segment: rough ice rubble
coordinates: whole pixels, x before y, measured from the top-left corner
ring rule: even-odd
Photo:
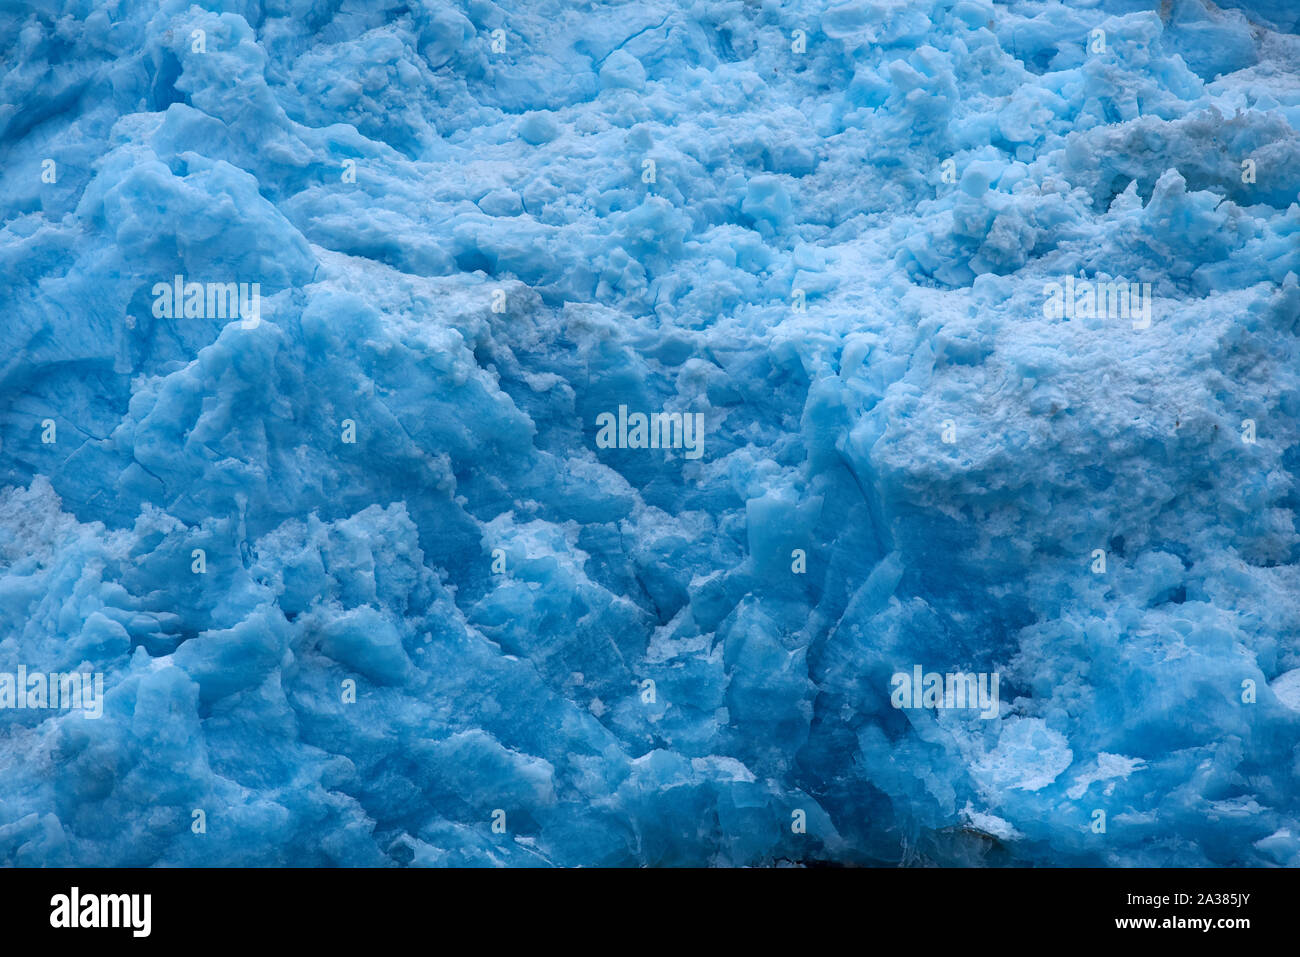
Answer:
[[[1300,306],[1300,45],[1290,4],[952,2],[503,4],[74,5],[0,17],[4,324],[0,329],[0,667],[103,670],[109,690],[104,719],[4,710],[0,855],[22,864],[404,864],[951,863],[1300,864],[1297,731],[1296,338]],[[1004,707],[997,721],[890,708],[888,675],[912,667],[1001,671]],[[1078,274],[1153,282],[1157,318],[1141,333],[1111,319],[1045,320],[1042,283]],[[705,412],[704,459],[595,447],[595,417],[619,406]],[[174,275],[262,283],[263,323],[153,318],[149,289]],[[1093,549],[1108,551],[1106,575],[1088,572]],[[807,550],[807,575],[790,574],[792,550]],[[1244,418],[1258,422],[1257,444],[1239,441]],[[1243,157],[1257,160],[1258,182],[1241,182]],[[357,444],[339,442],[343,419],[357,423]]]

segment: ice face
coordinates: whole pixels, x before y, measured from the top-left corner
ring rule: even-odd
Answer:
[[[240,4],[229,12],[132,1],[0,15],[0,184],[6,204],[0,236],[0,672],[5,774],[0,777],[0,861],[22,864],[668,865],[806,863],[1300,864],[1300,543],[1295,526],[1300,406],[1300,37],[1291,0],[994,4],[983,0],[573,5],[551,2]],[[102,716],[17,701],[31,675],[102,675]],[[968,675],[996,695],[986,712],[947,705]]]

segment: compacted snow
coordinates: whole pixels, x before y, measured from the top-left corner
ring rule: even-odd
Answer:
[[[921,0],[635,2],[282,0],[212,3],[83,0],[8,8],[0,17],[0,672],[0,861],[19,864],[658,865],[812,863],[1300,865],[1300,35],[1295,0],[1024,2]],[[100,713],[39,700],[37,674],[101,674]],[[968,706],[924,689],[970,674]]]

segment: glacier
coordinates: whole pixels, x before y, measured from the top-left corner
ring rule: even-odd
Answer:
[[[1293,0],[692,0],[595,3],[552,0],[26,0],[0,10],[0,671],[103,674],[103,717],[47,708],[0,707],[0,862],[26,866],[1300,865],[1300,6]],[[998,674],[996,714],[892,703],[892,674]],[[1150,322],[1114,315],[1101,295],[1050,315],[1045,288],[1146,287]],[[596,441],[601,415],[644,414],[657,441],[620,420],[617,441]],[[702,455],[674,443],[673,415],[702,417]]]

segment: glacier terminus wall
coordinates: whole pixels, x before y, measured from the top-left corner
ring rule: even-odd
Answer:
[[[642,0],[28,0],[0,13],[0,862],[18,865],[598,866],[1021,865],[1300,866],[1300,7],[1290,0]]]

